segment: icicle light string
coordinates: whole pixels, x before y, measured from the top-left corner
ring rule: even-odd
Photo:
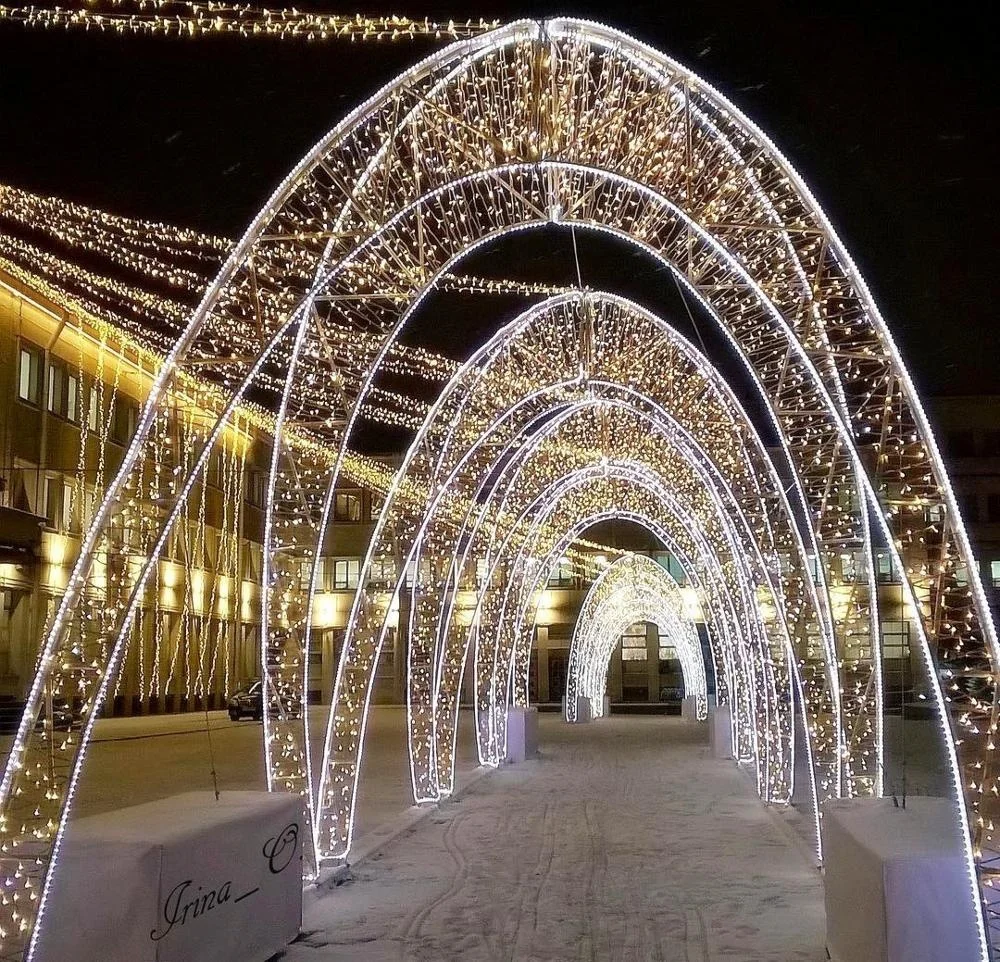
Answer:
[[[124,35],[171,36],[191,38],[214,35],[227,35],[313,41],[345,40],[370,42],[418,39],[451,40],[476,36],[494,28],[499,22],[480,19],[438,21],[391,15],[372,17],[361,14],[347,15],[302,11],[294,8],[268,9],[243,4],[197,3],[180,0],[108,0],[83,6],[47,8],[33,5],[20,7],[0,6],[0,21],[8,21],[34,27],[93,30]]]

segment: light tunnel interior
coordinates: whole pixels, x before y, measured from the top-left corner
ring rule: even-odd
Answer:
[[[259,599],[268,788],[302,795],[311,831],[306,875],[350,852],[372,686],[388,628],[406,596],[408,752],[415,800],[436,801],[453,788],[455,737],[465,676],[472,680],[479,758],[487,766],[505,761],[508,709],[522,705],[539,605],[553,566],[567,560],[595,595],[594,622],[578,622],[566,706],[604,696],[607,644],[631,618],[673,627],[699,716],[709,706],[702,653],[669,584],[622,587],[601,615],[598,593],[639,556],[589,542],[584,533],[600,518],[641,518],[686,569],[711,639],[716,695],[731,711],[735,755],[752,766],[762,800],[785,805],[807,781],[814,822],[825,800],[885,793],[887,684],[878,577],[883,557],[895,573],[953,784],[971,896],[988,883],[996,780],[988,731],[998,645],[951,488],[912,384],[864,281],[803,182],[765,136],[712,88],[660,54],[599,25],[557,20],[516,24],[447,49],[413,68],[345,120],[288,176],[232,255],[163,365],[53,621],[2,787],[6,833],[36,854],[18,882],[42,898],[9,928],[30,945],[95,716],[121,663],[146,586],[217,445],[244,406],[273,430]],[[374,472],[364,454],[402,437],[409,449],[388,486],[351,606],[320,755],[308,740],[308,676],[318,564],[330,528],[339,479]],[[43,692],[55,685],[85,705],[83,732],[60,748],[58,791],[40,773],[54,753],[35,727]],[[521,286],[488,277],[458,345],[434,326],[456,272],[523,266]],[[185,423],[187,442],[177,453],[174,398],[196,390],[211,416]],[[576,75],[589,78],[579,111],[562,109]],[[113,550],[122,518],[136,533],[130,556]],[[556,94],[532,102],[525,75]],[[641,99],[644,117],[623,140],[627,117]],[[986,697],[968,678],[987,680]]]

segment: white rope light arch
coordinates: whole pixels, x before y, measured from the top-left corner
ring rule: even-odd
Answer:
[[[833,617],[834,645],[843,667],[841,713],[846,731],[845,794],[879,791],[881,685],[868,513],[872,508],[905,582],[955,778],[971,895],[991,894],[1000,803],[993,736],[1000,648],[953,492],[909,376],[873,300],[839,238],[795,171],[755,125],[698,76],[619,32],[595,24],[558,19],[516,23],[446,48],[419,64],[363,104],[308,154],[276,192],[232,254],[166,361],[114,482],[97,514],[41,653],[39,668],[0,786],[0,839],[6,900],[0,907],[0,958],[30,956],[67,811],[97,710],[116,671],[137,605],[170,531],[234,408],[250,388],[280,372],[279,424],[343,449],[373,376],[397,332],[450,265],[487,240],[545,222],[589,226],[625,236],[666,261],[721,325],[766,396],[813,523],[823,580],[850,599]],[[279,442],[273,460],[264,606],[267,679],[288,708],[266,724],[269,785],[310,798],[302,696],[308,633],[307,585],[290,573],[315,560],[338,470]],[[216,422],[200,422],[187,448],[163,464],[172,428],[166,397],[183,395],[182,376],[193,367],[221,388]],[[54,747],[35,726],[45,686],[83,703],[83,732]],[[836,560],[845,546],[857,553],[868,579],[847,582]],[[123,524],[136,532],[129,554],[116,551],[111,528]],[[987,957],[986,908],[979,918],[981,955]]]
[[[603,717],[609,660],[623,633],[631,624],[650,621],[671,642],[678,654],[686,697],[696,698],[696,716],[700,721],[707,716],[708,702],[706,674],[701,644],[694,624],[685,613],[685,602],[677,581],[660,565],[643,555],[629,555],[611,564],[593,583],[582,606],[571,642],[566,684],[566,720],[577,721],[578,697],[586,697],[591,705],[591,715],[596,718]]]

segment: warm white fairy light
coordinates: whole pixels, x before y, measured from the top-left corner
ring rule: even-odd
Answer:
[[[251,384],[275,388],[264,355],[299,371],[281,411],[289,444],[340,450],[333,473],[348,463],[344,425],[354,425],[375,369],[390,355],[392,338],[433,283],[480,243],[544,222],[586,225],[629,239],[666,262],[716,319],[763,393],[796,477],[822,570],[821,589],[854,591],[840,611],[817,591],[817,619],[832,619],[840,691],[815,692],[840,706],[832,727],[849,729],[841,772],[824,772],[818,791],[877,792],[878,708],[862,692],[880,677],[871,635],[872,588],[848,583],[838,565],[841,544],[870,556],[865,514],[875,504],[916,618],[917,640],[927,661],[985,677],[990,690],[983,698],[952,689],[945,701],[936,671],[930,673],[957,785],[971,891],[989,891],[1000,797],[992,737],[992,700],[1000,647],[950,486],[914,390],[884,323],[843,246],[797,174],[757,128],[700,78],[615,30],[571,20],[524,21],[454,45],[423,61],[365,103],[302,160],[234,249],[162,368],[119,475],[108,489],[42,653],[38,676],[3,779],[0,851],[17,852],[6,890],[23,894],[2,907],[3,954],[16,956],[34,937],[64,817],[91,725],[59,753],[60,782],[51,784],[44,772],[51,754],[33,728],[41,687],[55,677],[76,687],[91,719],[132,614],[125,572],[106,571],[108,603],[99,612],[82,600],[103,554],[112,507],[149,488],[142,472],[166,427],[166,398],[181,393],[197,362],[216,392],[206,407],[225,420]],[[156,491],[165,506],[186,498],[204,461],[196,452],[220,435],[202,424],[182,460],[183,477],[160,479]],[[783,667],[765,644],[744,654],[771,692]],[[324,504],[331,474],[316,470],[305,478],[307,504]],[[735,711],[749,717],[755,694],[744,686],[733,693]],[[152,529],[138,537],[137,550],[156,554],[164,539]],[[784,750],[779,743],[742,744],[737,749],[769,757]],[[752,568],[738,529],[717,531]],[[721,577],[734,579],[739,558],[720,560]],[[502,653],[490,652],[492,678],[501,677]],[[739,607],[753,607],[749,586],[741,587]],[[799,585],[794,596],[808,606],[810,589]],[[988,944],[985,918],[980,918],[982,957]],[[959,583],[958,568],[966,569],[970,588]]]
[[[581,608],[571,641],[566,690],[566,716],[569,721],[577,720],[578,696],[589,699],[593,718],[603,717],[609,658],[628,626],[640,622],[649,622],[657,626],[662,644],[665,637],[676,650],[681,665],[685,696],[696,699],[696,716],[700,721],[706,717],[708,708],[706,675],[700,641],[694,623],[686,616],[684,599],[679,586],[663,567],[645,556],[633,555],[621,559],[608,567],[592,585]]]
[[[666,325],[656,323],[628,302],[598,294],[574,294],[540,305],[499,333],[493,341],[478,352],[440,398],[434,412],[440,427],[431,420],[416,440],[397,477],[397,488],[390,493],[362,575],[362,590],[356,598],[341,671],[349,664],[351,679],[369,672],[385,635],[389,607],[385,599],[402,586],[397,571],[389,585],[377,579],[370,589],[364,587],[372,560],[393,550],[402,551],[404,565],[408,563],[418,571],[419,595],[413,594],[409,635],[411,653],[421,652],[426,639],[448,635],[452,630],[453,602],[457,592],[469,587],[468,577],[457,574],[454,552],[461,542],[465,547],[460,569],[468,565],[469,550],[475,539],[469,537],[468,520],[460,531],[456,531],[449,500],[464,476],[479,483],[492,472],[485,462],[469,458],[481,449],[504,463],[508,458],[507,451],[517,450],[518,458],[531,451],[538,438],[550,433],[561,421],[550,421],[542,434],[531,438],[526,446],[505,428],[503,437],[511,436],[513,448],[500,446],[497,429],[509,421],[508,414],[498,420],[487,412],[508,399],[516,402],[522,424],[555,402],[538,393],[521,395],[547,373],[548,358],[565,365],[565,373],[556,374],[556,383],[563,380],[566,400],[579,395],[579,337],[581,305],[598,314],[592,339],[596,366],[588,372],[587,393],[600,389],[600,378],[615,370],[628,373],[633,380],[663,390],[662,374],[668,355],[659,356],[654,344],[662,339],[664,350],[675,353],[679,348],[691,351]],[[442,697],[454,699],[456,673],[454,656],[451,662],[439,654],[429,659],[435,666],[435,694],[429,688],[423,706],[432,702],[445,712],[445,720],[435,719],[433,711],[425,707],[415,715],[412,698],[427,685],[411,674],[409,689],[411,693],[410,732],[416,746],[427,742],[427,751],[412,757],[415,793],[418,799],[434,797],[432,768],[437,765],[439,783],[445,792],[451,777],[451,747],[448,742],[454,717],[442,704]],[[352,796],[356,786],[358,737],[346,742],[347,732],[360,730],[352,721],[353,711],[365,711],[361,701],[352,705],[339,696],[335,700],[340,714],[331,721],[342,734],[335,736],[337,767],[326,774],[323,786],[323,798]],[[721,394],[719,403],[729,404],[724,415],[705,400],[704,381],[678,368],[674,357],[674,375],[685,388],[674,398],[675,404],[690,398],[689,417],[700,417],[705,424],[732,423],[732,412],[740,408]],[[412,501],[403,513],[391,503],[407,485],[416,481],[421,489],[437,490],[437,496],[420,507],[427,512],[428,520],[420,521],[421,514],[412,517]],[[320,846],[333,853],[350,844],[350,807],[327,810],[329,818],[337,820],[343,834],[332,841],[327,834]],[[492,531],[495,538],[499,519],[511,514],[505,501],[494,511],[495,494],[484,502],[481,487],[461,500],[483,504],[475,531],[484,518],[483,510],[492,518]],[[425,555],[431,564],[449,550],[453,556],[450,573],[443,569],[429,582],[421,573],[421,560]],[[557,446],[555,464],[563,464],[577,452],[585,452],[589,449],[578,440]],[[614,344],[630,343],[642,346],[642,355],[601,351],[601,343]],[[497,759],[496,735],[490,735],[490,743],[480,746],[483,760]],[[718,445],[719,450],[729,452],[729,463],[741,464],[729,434],[726,442]],[[408,550],[405,532],[417,528],[420,547],[416,554]],[[631,449],[642,443],[620,439],[611,448]],[[778,639],[778,661],[782,661],[788,641],[786,636]],[[385,546],[381,546],[379,530],[383,525],[391,535]],[[741,516],[741,507],[735,502],[726,509],[728,515]],[[464,661],[466,651],[459,640],[456,650],[459,663]],[[502,659],[486,671],[490,678],[495,678]],[[432,465],[440,480],[434,481],[424,475]],[[643,329],[624,332],[639,321],[647,324]],[[785,797],[786,791],[774,788],[770,797]],[[422,665],[430,654],[411,655]],[[576,406],[593,404],[596,394],[588,400],[574,402]],[[542,408],[533,408],[533,397],[545,402]],[[766,459],[760,446],[757,463],[766,464]],[[833,741],[833,760],[837,764],[837,741]],[[643,357],[651,374],[647,378],[643,373]],[[522,372],[512,365],[524,359]],[[545,480],[535,469],[531,478]],[[775,490],[781,490],[775,476],[772,481]],[[368,595],[367,603],[360,602],[362,592]],[[561,356],[559,344],[570,350]],[[452,681],[446,686],[442,680],[450,675]],[[439,520],[430,520],[441,508]],[[660,453],[651,461],[663,461]],[[437,603],[439,599],[445,602],[445,610]],[[508,461],[507,471],[517,461]],[[761,473],[766,476],[769,469],[762,467]],[[727,594],[742,590],[735,586]],[[483,549],[489,559],[491,548]],[[748,621],[745,615],[735,623]],[[437,729],[438,736],[427,735]],[[789,532],[794,527],[786,520]],[[451,472],[442,478],[442,470]],[[352,633],[361,633],[361,641]],[[748,523],[747,531],[755,529]],[[415,583],[410,592],[418,590]]]
[[[42,28],[79,29],[130,35],[170,36],[188,38],[217,35],[227,35],[245,38],[268,37],[285,40],[322,41],[344,40],[368,42],[405,40],[426,37],[438,40],[472,36],[486,32],[498,23],[481,20],[450,21],[417,20],[400,16],[375,17],[358,14],[351,16],[303,11],[293,8],[267,9],[247,4],[190,0],[106,0],[76,7],[0,6],[0,19]]]

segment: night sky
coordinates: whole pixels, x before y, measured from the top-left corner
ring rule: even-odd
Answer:
[[[841,4],[828,10],[814,4],[664,3],[577,3],[554,11],[603,20],[657,46],[711,81],[761,125],[809,182],[860,266],[892,328],[919,387],[926,393],[1000,393],[995,301],[994,181],[997,169],[996,32],[985,27],[985,5],[939,4],[932,18],[913,5],[904,19],[889,11],[897,4]],[[291,166],[358,101],[437,45],[424,42],[373,45],[217,38],[199,41],[105,37],[79,32],[47,32],[0,25],[0,181],[132,215],[175,222],[236,237]],[[646,258],[603,242],[583,241],[580,253],[584,281],[596,287],[604,280],[685,325],[675,290]],[[517,302],[476,299],[474,307],[449,300],[428,306],[435,319],[410,337],[462,354],[518,308]],[[567,233],[518,249],[488,252],[466,270],[570,282],[576,275]],[[323,10],[510,18],[553,11],[528,5],[402,5],[322,6]]]

